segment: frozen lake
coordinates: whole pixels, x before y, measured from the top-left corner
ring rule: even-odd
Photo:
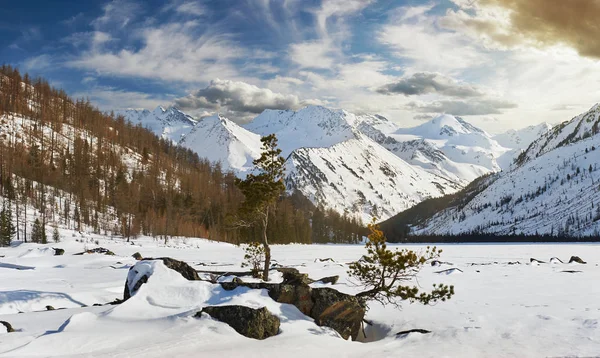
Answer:
[[[426,289],[433,283],[454,284],[456,293],[450,301],[431,306],[404,304],[402,310],[373,303],[365,317],[376,324],[366,330],[368,343],[344,341],[333,330],[318,326],[292,306],[274,302],[261,290],[238,289],[228,292],[206,282],[190,282],[168,272],[153,276],[136,296],[120,306],[82,307],[121,298],[128,268],[136,262],[130,255],[138,251],[145,257],[167,256],[186,261],[198,269],[239,271],[243,253],[240,247],[198,239],[172,240],[168,246],[149,238],[139,238],[134,245],[101,236],[85,235],[85,240],[65,230],[66,241],[52,245],[23,244],[14,248],[0,248],[0,317],[11,323],[17,332],[6,334],[0,325],[0,356],[130,356],[161,357],[173,354],[203,357],[258,357],[262,356],[307,357],[385,357],[389,356],[452,357],[503,357],[592,356],[600,354],[600,284],[600,244],[484,244],[436,245],[444,250],[441,260],[452,264],[435,267],[427,265],[421,272],[416,283]],[[341,280],[333,287],[348,294],[361,291],[346,275],[347,263],[358,259],[366,252],[361,245],[290,245],[273,247],[273,257],[280,265],[293,266],[315,278],[340,274]],[[281,334],[263,341],[256,341],[239,335],[225,324],[208,319],[196,319],[191,316],[208,304],[243,304],[255,307],[265,306],[282,320]],[[118,256],[91,255],[75,256],[71,254],[96,246],[95,240]],[[420,327],[433,332],[427,335],[411,334],[405,337],[396,337],[395,332]],[[580,256],[587,264],[566,264],[571,256]],[[66,249],[65,256],[53,256],[52,246]],[[424,245],[389,245],[419,249]],[[64,310],[44,311],[47,304]],[[530,264],[531,257],[547,262]],[[551,257],[557,257],[566,263],[550,262]],[[436,272],[456,267],[448,274]],[[271,280],[281,280],[278,273]],[[334,261],[319,261],[327,257]]]

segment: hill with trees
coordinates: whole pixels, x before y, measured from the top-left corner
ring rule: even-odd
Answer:
[[[15,227],[13,240],[31,241],[32,222],[38,218],[42,227],[55,226],[121,236],[129,240],[140,234],[166,239],[173,236],[204,237],[215,240],[236,243],[256,240],[260,234],[256,228],[232,229],[228,224],[228,217],[238,211],[245,197],[235,185],[235,176],[187,149],[174,145],[171,140],[158,137],[148,129],[125,120],[123,116],[104,113],[87,100],[70,98],[63,90],[53,88],[42,78],[33,79],[14,68],[5,65],[0,68],[0,192],[6,207],[11,207],[10,221]],[[271,213],[269,230],[274,243],[357,242],[363,229],[361,223],[329,210],[316,207],[296,193],[280,197]]]

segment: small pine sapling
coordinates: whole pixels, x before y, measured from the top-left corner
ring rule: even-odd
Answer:
[[[241,267],[251,267],[252,276],[255,278],[262,278],[262,268],[265,258],[265,250],[262,244],[257,242],[248,243],[244,248],[245,253],[243,262]]]
[[[53,232],[53,237],[52,235],[53,240],[55,243],[59,243],[61,239],[60,236],[59,232],[57,228],[58,227],[54,227]]]

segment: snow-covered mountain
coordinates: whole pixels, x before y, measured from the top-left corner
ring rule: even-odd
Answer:
[[[498,158],[499,165],[503,168],[507,168],[513,164],[515,160],[523,151],[527,149],[530,144],[551,130],[552,126],[546,122],[539,124],[530,126],[517,130],[512,129],[500,134],[494,136],[493,139],[497,141],[502,146],[506,148],[510,148],[511,150],[505,153]]]
[[[286,183],[289,190],[298,190],[314,202],[339,211],[353,214],[358,213],[364,221],[369,221],[372,216],[387,218],[403,208],[408,208],[428,197],[437,196],[456,191],[461,188],[459,184],[411,165],[387,150],[360,130],[367,123],[385,127],[392,124],[382,117],[370,116],[360,116],[341,110],[332,110],[318,106],[309,106],[297,111],[267,110],[243,127],[260,135],[276,134],[284,156],[287,158]]]
[[[377,115],[358,115],[342,110],[334,110],[319,106],[308,106],[297,111],[287,110],[266,110],[243,127],[219,115],[205,118],[196,122],[189,116],[175,108],[166,109],[159,107],[152,112],[131,110],[122,113],[127,119],[150,128],[156,133],[196,152],[202,157],[221,164],[223,170],[231,170],[243,177],[253,168],[252,160],[260,156],[261,149],[260,136],[276,133],[283,156],[287,158],[286,184],[290,191],[298,190],[314,202],[341,212],[356,213],[367,222],[373,216],[385,219],[428,198],[456,192],[481,175],[499,171],[498,158],[511,150],[498,144],[489,134],[458,117],[442,115],[415,128],[401,128],[384,117]]]
[[[238,174],[242,174],[252,169],[253,165],[252,163],[253,159],[260,157],[261,149],[260,135],[251,132],[241,127],[223,116],[216,115],[201,119],[179,143],[181,145],[192,150],[201,156],[213,162],[219,162],[224,170],[232,170]]]
[[[504,234],[545,234],[577,236],[582,235],[597,235],[600,229],[600,106],[596,105],[587,112],[559,125],[536,140],[520,155],[513,169],[479,180],[467,190],[459,192],[452,198],[446,198],[413,208],[414,214],[428,207],[433,207],[446,200],[441,210],[418,222],[414,222],[413,232],[421,234],[458,234],[470,232]],[[394,217],[388,222],[393,225]]]
[[[360,130],[393,153],[411,164],[464,186],[479,176],[501,170],[498,159],[510,149],[501,146],[486,132],[468,123],[461,118],[448,115],[441,115],[419,126],[411,128],[401,128],[377,115],[376,122],[371,118],[358,126]]]
[[[185,135],[189,133],[196,124],[196,120],[178,109],[174,107],[165,108],[159,105],[154,111],[145,110],[130,109],[115,111],[115,115],[121,115],[127,120],[136,125],[139,124],[143,127],[147,128],[160,137],[169,140],[177,144]]]
[[[530,126],[517,130],[512,129],[500,134],[494,136],[493,139],[497,141],[502,147],[520,150],[525,150],[529,145],[552,129],[552,125],[545,122],[535,125]]]

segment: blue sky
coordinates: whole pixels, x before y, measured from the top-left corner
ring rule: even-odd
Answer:
[[[459,115],[484,128],[495,132],[545,121],[554,122],[565,120],[590,107],[600,99],[600,74],[595,44],[581,37],[598,35],[597,28],[577,27],[567,20],[538,14],[540,24],[523,21],[532,12],[540,12],[533,4],[540,1],[510,0],[195,0],[149,1],[119,0],[111,1],[6,1],[0,15],[0,59],[32,74],[42,76],[74,96],[88,97],[104,110],[175,105],[198,117],[220,112],[240,122],[247,121],[265,108],[295,109],[312,103],[359,112],[380,113],[403,125],[414,125],[439,113]],[[543,37],[536,27],[559,34],[550,39]],[[573,34],[561,30],[561,26],[575,29]]]

